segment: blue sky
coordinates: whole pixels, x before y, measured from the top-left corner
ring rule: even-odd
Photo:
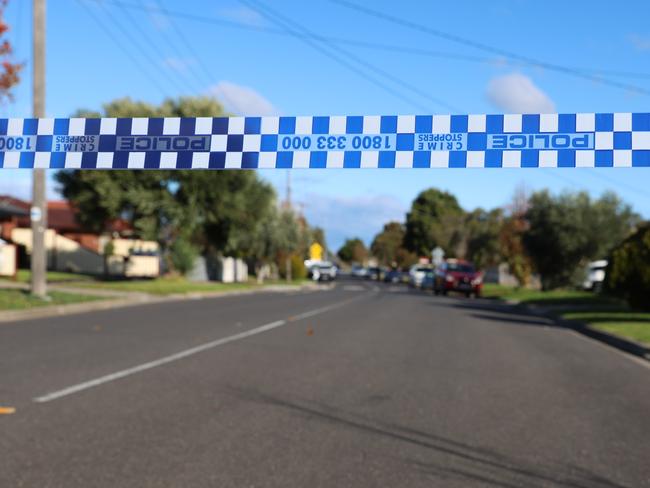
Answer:
[[[496,113],[514,111],[603,112],[650,111],[650,96],[528,65],[346,9],[329,1],[261,0],[315,35],[428,51],[427,55],[371,48],[345,42],[335,45],[392,76],[389,81],[372,72],[371,77],[390,87],[387,91],[292,36],[268,31],[279,28],[250,7],[231,0],[49,0],[47,15],[47,114],[65,117],[78,108],[98,108],[106,101],[125,96],[158,104],[166,96],[212,94],[222,99],[231,111],[248,114],[326,115],[440,113]],[[563,65],[650,90],[650,1],[626,1],[624,9],[605,1],[580,2],[511,0],[430,2],[410,0],[358,2],[376,9],[453,34],[542,61]],[[299,170],[292,172],[293,197],[312,223],[326,228],[330,246],[336,250],[346,236],[359,236],[368,241],[390,219],[402,220],[410,203],[420,190],[433,186],[453,192],[465,208],[501,206],[508,202],[518,184],[530,189],[585,190],[596,196],[609,189],[617,192],[646,218],[650,218],[649,170],[647,168],[436,170]],[[0,117],[31,115],[31,1],[11,0],[6,15],[17,59],[27,63],[22,84],[15,90],[15,102],[0,108]],[[0,192],[26,197],[30,194],[30,173],[4,170],[0,176]],[[259,171],[284,195],[286,172]],[[159,6],[194,18],[160,14]],[[354,61],[356,69],[366,68]]]

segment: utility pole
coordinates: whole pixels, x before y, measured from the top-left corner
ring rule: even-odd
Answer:
[[[47,297],[46,274],[46,264],[47,256],[45,244],[45,232],[47,228],[46,181],[46,173],[44,169],[33,169],[32,205],[30,212],[32,235],[31,274],[31,294],[43,298]],[[45,117],[45,0],[33,0],[33,117],[40,118]]]

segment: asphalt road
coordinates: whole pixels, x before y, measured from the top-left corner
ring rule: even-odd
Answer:
[[[334,289],[311,292],[271,293],[150,305],[64,317],[0,324],[0,406],[16,407],[13,415],[0,415],[0,487],[362,487],[463,486],[602,488],[650,486],[650,370],[639,361],[571,332],[486,301],[412,293],[400,286],[379,286],[365,282],[339,282]]]

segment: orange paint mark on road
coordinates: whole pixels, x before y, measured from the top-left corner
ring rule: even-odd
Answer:
[[[4,415],[11,414],[15,413],[16,409],[12,407],[0,407],[0,415]]]

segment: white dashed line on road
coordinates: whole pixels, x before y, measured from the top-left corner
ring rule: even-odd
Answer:
[[[338,308],[360,299],[366,295],[362,295],[351,299],[295,315],[286,320],[279,320],[236,334],[202,344],[156,360],[148,362],[126,369],[68,387],[34,398],[33,402],[42,403],[49,402],[67,396],[148,370],[173,362],[222,345],[250,337],[282,326]]]

